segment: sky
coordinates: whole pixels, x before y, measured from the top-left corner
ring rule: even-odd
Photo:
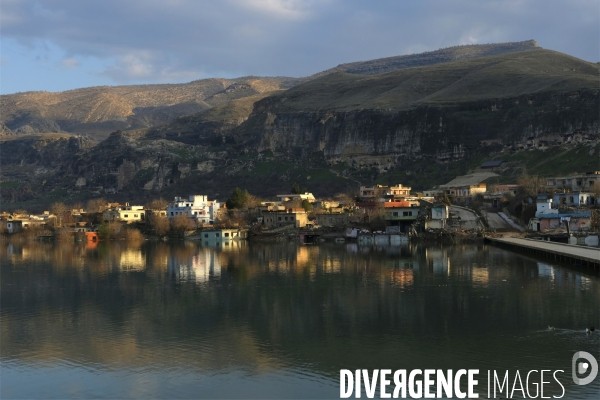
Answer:
[[[30,91],[61,91],[90,86],[188,82],[194,80],[215,77],[231,78],[243,76],[307,76],[343,63],[435,50],[456,45],[494,43],[535,39],[541,47],[562,52],[592,62],[600,62],[600,0],[382,0],[378,1],[338,0],[41,0],[0,0],[0,94]]]

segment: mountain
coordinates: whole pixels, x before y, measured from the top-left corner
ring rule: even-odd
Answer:
[[[6,127],[18,134],[33,134],[51,132],[62,132],[91,135],[98,139],[106,138],[108,134],[117,130],[137,129],[165,124],[180,116],[196,113],[241,98],[263,94],[274,90],[285,89],[318,77],[341,71],[356,74],[374,74],[412,67],[430,65],[456,60],[516,52],[538,48],[534,40],[525,42],[459,46],[420,54],[383,58],[375,60],[345,64],[306,78],[270,77],[245,77],[234,79],[207,79],[195,81],[185,84],[143,85],[86,88],[57,93],[41,92],[27,92],[0,96],[0,106],[3,110],[2,117]]]
[[[527,40],[529,41],[474,45],[468,45],[456,46],[423,53],[382,58],[373,60],[356,62],[341,64],[334,68],[313,75],[313,77],[318,77],[337,72],[344,72],[352,74],[358,74],[371,75],[385,73],[400,69],[419,67],[454,61],[463,60],[537,49],[541,49],[535,40]]]
[[[599,134],[600,83],[598,79],[600,65],[583,61],[561,53],[530,46],[524,41],[520,46],[503,45],[463,49],[459,47],[445,53],[463,54],[462,59],[444,63],[439,50],[439,57],[415,55],[412,59],[431,60],[429,65],[405,68],[394,59],[388,63],[397,69],[374,75],[368,61],[351,67],[364,71],[358,74],[338,70],[301,80],[259,78],[247,87],[215,92],[204,100],[208,106],[197,112],[173,118],[165,125],[115,132],[99,143],[66,136],[46,140],[44,135],[23,136],[13,120],[5,119],[6,126],[17,135],[0,138],[0,151],[12,155],[0,158],[2,198],[14,201],[29,199],[33,191],[17,190],[18,185],[30,184],[40,201],[51,201],[60,193],[75,199],[101,194],[131,200],[161,195],[165,198],[199,191],[224,200],[235,186],[248,188],[254,194],[269,196],[288,190],[294,181],[320,195],[355,191],[359,183],[404,183],[420,190],[445,182],[476,167],[485,160],[499,158],[506,160],[506,168],[498,172],[509,182],[522,172],[567,173],[599,169],[596,147]],[[49,145],[61,157],[47,160]],[[495,49],[502,54],[486,55]],[[113,124],[112,120],[97,123]],[[522,148],[529,149],[525,157]]]
[[[279,77],[269,78],[243,77],[236,79],[205,79],[183,84],[142,85],[109,87],[93,87],[56,93],[44,92],[27,92],[0,96],[0,105],[4,124],[16,134],[30,134],[50,132],[63,132],[79,134],[87,134],[104,139],[110,132],[127,129],[136,129],[164,124],[179,116],[190,114],[224,104],[232,100],[292,86],[299,80],[292,78]]]

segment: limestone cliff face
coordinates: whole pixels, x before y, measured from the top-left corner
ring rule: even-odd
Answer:
[[[598,136],[600,98],[598,90],[582,90],[565,93],[543,93],[503,99],[468,102],[448,106],[418,105],[406,110],[396,110],[374,109],[342,112],[338,111],[284,112],[279,114],[270,97],[258,102],[255,111],[248,122],[256,133],[255,139],[259,150],[308,155],[320,151],[330,163],[343,162],[360,167],[377,166],[382,167],[407,160],[429,158],[444,162],[462,158],[470,151],[474,151],[482,140],[497,140],[506,145],[549,134],[562,134],[579,131]]]

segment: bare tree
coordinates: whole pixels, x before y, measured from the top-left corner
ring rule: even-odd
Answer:
[[[187,230],[190,230],[195,228],[194,222],[187,216],[185,215],[178,215],[171,219],[171,227],[173,231],[181,233]]]
[[[60,202],[56,202],[51,205],[50,212],[56,216],[56,218],[57,226],[61,226],[63,221],[65,217],[65,214],[67,210],[67,206],[64,203]]]
[[[154,210],[164,210],[168,207],[168,203],[165,199],[161,198],[158,198],[160,199],[155,199],[149,202],[146,206],[147,209]]]
[[[170,224],[168,218],[159,215],[153,214],[152,214],[150,218],[150,224],[158,236],[162,236],[166,235],[170,228]]]
[[[91,213],[97,213],[102,212],[106,209],[107,201],[103,198],[98,198],[96,199],[92,199],[88,201],[86,209],[86,212]]]
[[[541,192],[544,187],[545,183],[545,179],[542,178],[536,175],[528,175],[524,174],[518,178],[517,182],[521,187],[525,195],[530,196],[535,196]]]

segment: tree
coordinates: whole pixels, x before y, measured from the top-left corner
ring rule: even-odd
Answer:
[[[298,194],[302,193],[299,184],[297,182],[293,182],[291,190],[292,194]]]
[[[88,213],[99,213],[103,212],[106,208],[107,202],[104,198],[99,198],[97,199],[93,199],[89,200],[87,204],[86,211]]]
[[[65,216],[66,210],[67,212],[67,207],[64,203],[60,202],[56,202],[51,205],[50,212],[56,216],[58,222],[58,226],[61,226],[63,220]]]
[[[526,174],[518,177],[517,183],[520,185],[523,192],[526,196],[532,196],[530,197],[536,196],[541,192],[545,184],[545,179],[541,178],[536,175],[532,176]]]
[[[168,207],[168,203],[165,199],[161,198],[150,201],[146,206],[147,209],[154,210],[164,210]]]
[[[227,209],[243,208],[247,205],[250,199],[250,195],[247,190],[243,190],[236,187],[229,198],[226,202]]]
[[[104,222],[99,227],[97,232],[100,240],[109,240],[111,236],[111,230],[109,226],[108,227],[108,223]]]
[[[308,213],[312,210],[313,207],[311,203],[306,199],[304,199],[301,204],[305,211]]]
[[[306,188],[301,188],[299,184],[296,182],[295,181],[292,185],[291,192],[292,190],[292,194],[300,194],[305,193],[309,190]]]
[[[166,235],[170,228],[170,223],[168,218],[153,213],[150,217],[150,224],[154,230],[157,235],[162,237]]]
[[[193,223],[192,219],[185,215],[178,215],[171,219],[171,227],[175,232],[182,233],[187,230],[190,230],[195,228],[194,221]]]

